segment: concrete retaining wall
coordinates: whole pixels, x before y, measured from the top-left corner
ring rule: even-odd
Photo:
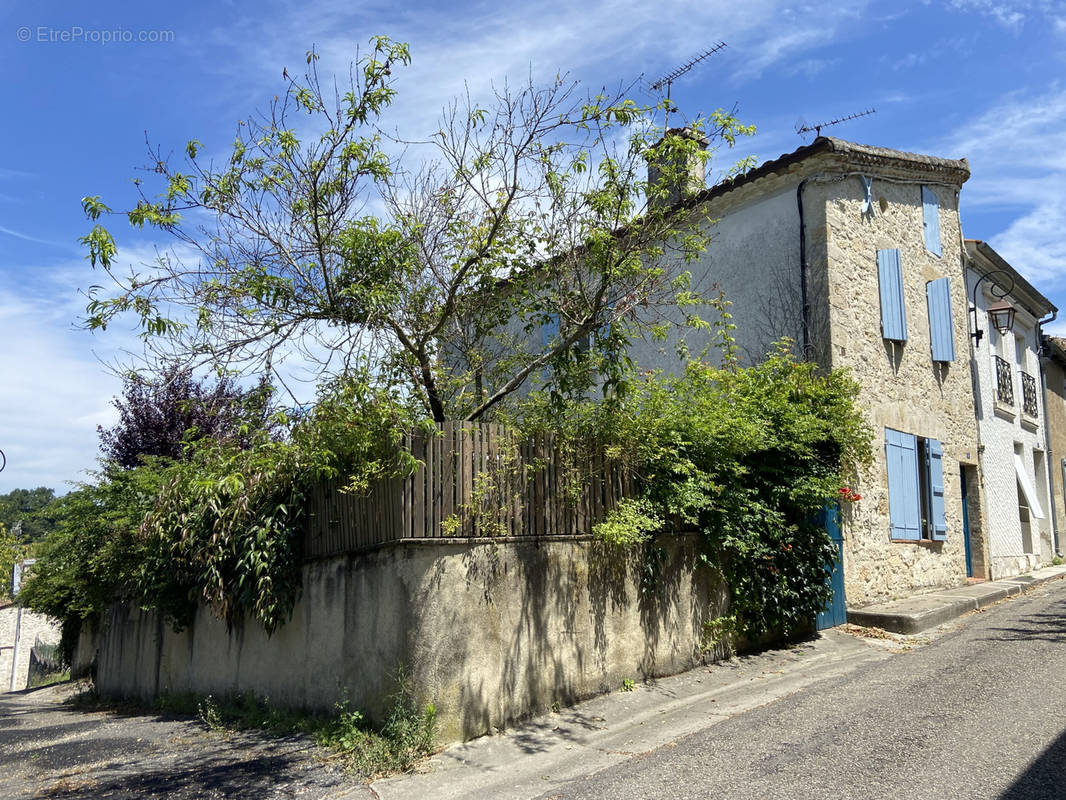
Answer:
[[[704,622],[725,612],[728,594],[718,575],[698,562],[698,540],[693,535],[663,538],[665,557],[655,592],[640,591],[641,561],[585,539],[527,541],[418,543],[395,545],[366,554],[316,561],[304,566],[304,591],[291,621],[269,637],[257,623],[230,630],[203,608],[189,629],[175,634],[153,615],[117,605],[100,628],[97,687],[103,695],[150,698],[166,691],[206,693],[255,692],[282,706],[326,710],[346,696],[352,704],[380,714],[393,685],[390,678],[402,665],[418,700],[437,706],[442,741],[470,738],[549,707],[620,687],[622,681],[677,673],[720,654],[701,649]]]

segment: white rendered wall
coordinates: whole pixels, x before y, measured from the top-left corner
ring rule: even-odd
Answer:
[[[697,260],[684,267],[692,273],[693,287],[705,295],[714,295],[720,289],[728,301],[737,326],[734,335],[742,363],[750,364],[760,362],[782,336],[799,343],[802,335],[802,315],[799,254],[799,220],[796,197],[799,178],[790,176],[787,180],[772,179],[777,185],[769,196],[735,197],[738,192],[731,192],[702,206],[710,219],[701,223],[700,230],[709,236],[709,244]],[[645,367],[671,369],[680,363],[677,357],[677,337],[672,335],[662,342],[635,342],[631,351],[637,363]],[[688,333],[685,342],[693,354],[700,352],[710,341],[709,335]],[[707,308],[705,318],[712,321],[716,314]]]
[[[987,510],[987,545],[993,579],[1023,573],[1041,564],[1041,542],[1051,538],[1051,524],[1046,476],[1038,481],[1034,468],[1034,450],[1045,451],[1046,412],[1040,381],[1039,359],[1036,352],[1036,320],[1022,310],[1018,310],[1013,331],[1001,338],[989,324],[986,308],[992,301],[983,290],[991,281],[984,281],[977,292],[978,324],[984,335],[973,354],[978,391],[975,399],[982,453],[982,467]],[[1015,457],[1016,444],[1021,445],[1022,460],[1032,485],[1037,488],[1044,518],[1031,520],[1031,545],[1027,547],[1024,542],[1019,514]],[[1025,337],[1026,371],[1036,379],[1038,416],[1027,421],[1022,414],[1023,397],[1014,339],[1018,334]],[[994,355],[998,355],[1012,364],[1014,399],[1013,408],[997,402]],[[977,274],[968,268],[966,275],[971,308]]]

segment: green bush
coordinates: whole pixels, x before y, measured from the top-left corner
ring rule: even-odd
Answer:
[[[649,375],[626,396],[609,403],[583,402],[562,416],[540,399],[532,397],[525,409],[525,429],[554,429],[561,435],[576,463],[592,447],[603,447],[609,458],[630,468],[640,480],[641,496],[619,506],[594,532],[615,544],[640,545],[668,519],[703,533],[706,562],[720,569],[730,586],[734,628],[751,639],[772,631],[791,636],[806,629],[830,596],[825,573],[835,554],[827,533],[814,522],[820,511],[839,498],[842,484],[854,485],[854,469],[871,457],[871,433],[855,404],[859,386],[843,371],[821,374],[815,364],[795,361],[784,342],[764,363],[746,368],[692,362],[681,376]]]
[[[40,560],[19,597],[27,606],[64,620],[64,648],[70,656],[81,622],[98,615],[116,600],[128,600],[157,611],[177,629],[187,625],[200,602],[231,623],[244,618],[258,621],[271,632],[288,619],[300,592],[300,567],[306,491],[322,479],[339,479],[353,491],[361,491],[377,478],[409,471],[414,463],[398,443],[415,424],[410,408],[399,398],[353,377],[324,386],[313,410],[294,419],[282,419],[288,432],[280,440],[272,430],[244,431],[239,440],[203,438],[189,444],[182,460],[155,458],[132,470],[106,465],[96,478],[58,501],[57,528],[40,545]]]

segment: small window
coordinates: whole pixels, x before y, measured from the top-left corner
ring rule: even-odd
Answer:
[[[939,200],[934,190],[924,184],[921,189],[923,212],[923,223],[925,246],[929,252],[938,257],[942,256],[942,250],[940,238],[939,209]]]

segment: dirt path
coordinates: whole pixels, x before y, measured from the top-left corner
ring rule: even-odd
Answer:
[[[375,797],[369,788],[326,762],[324,753],[303,737],[272,738],[258,733],[220,733],[208,730],[197,721],[146,714],[118,714],[72,707],[61,702],[75,690],[68,685],[25,692],[0,695],[0,796],[6,800],[43,797],[52,800],[92,800],[225,798],[236,800],[295,798],[310,800],[351,800]]]

